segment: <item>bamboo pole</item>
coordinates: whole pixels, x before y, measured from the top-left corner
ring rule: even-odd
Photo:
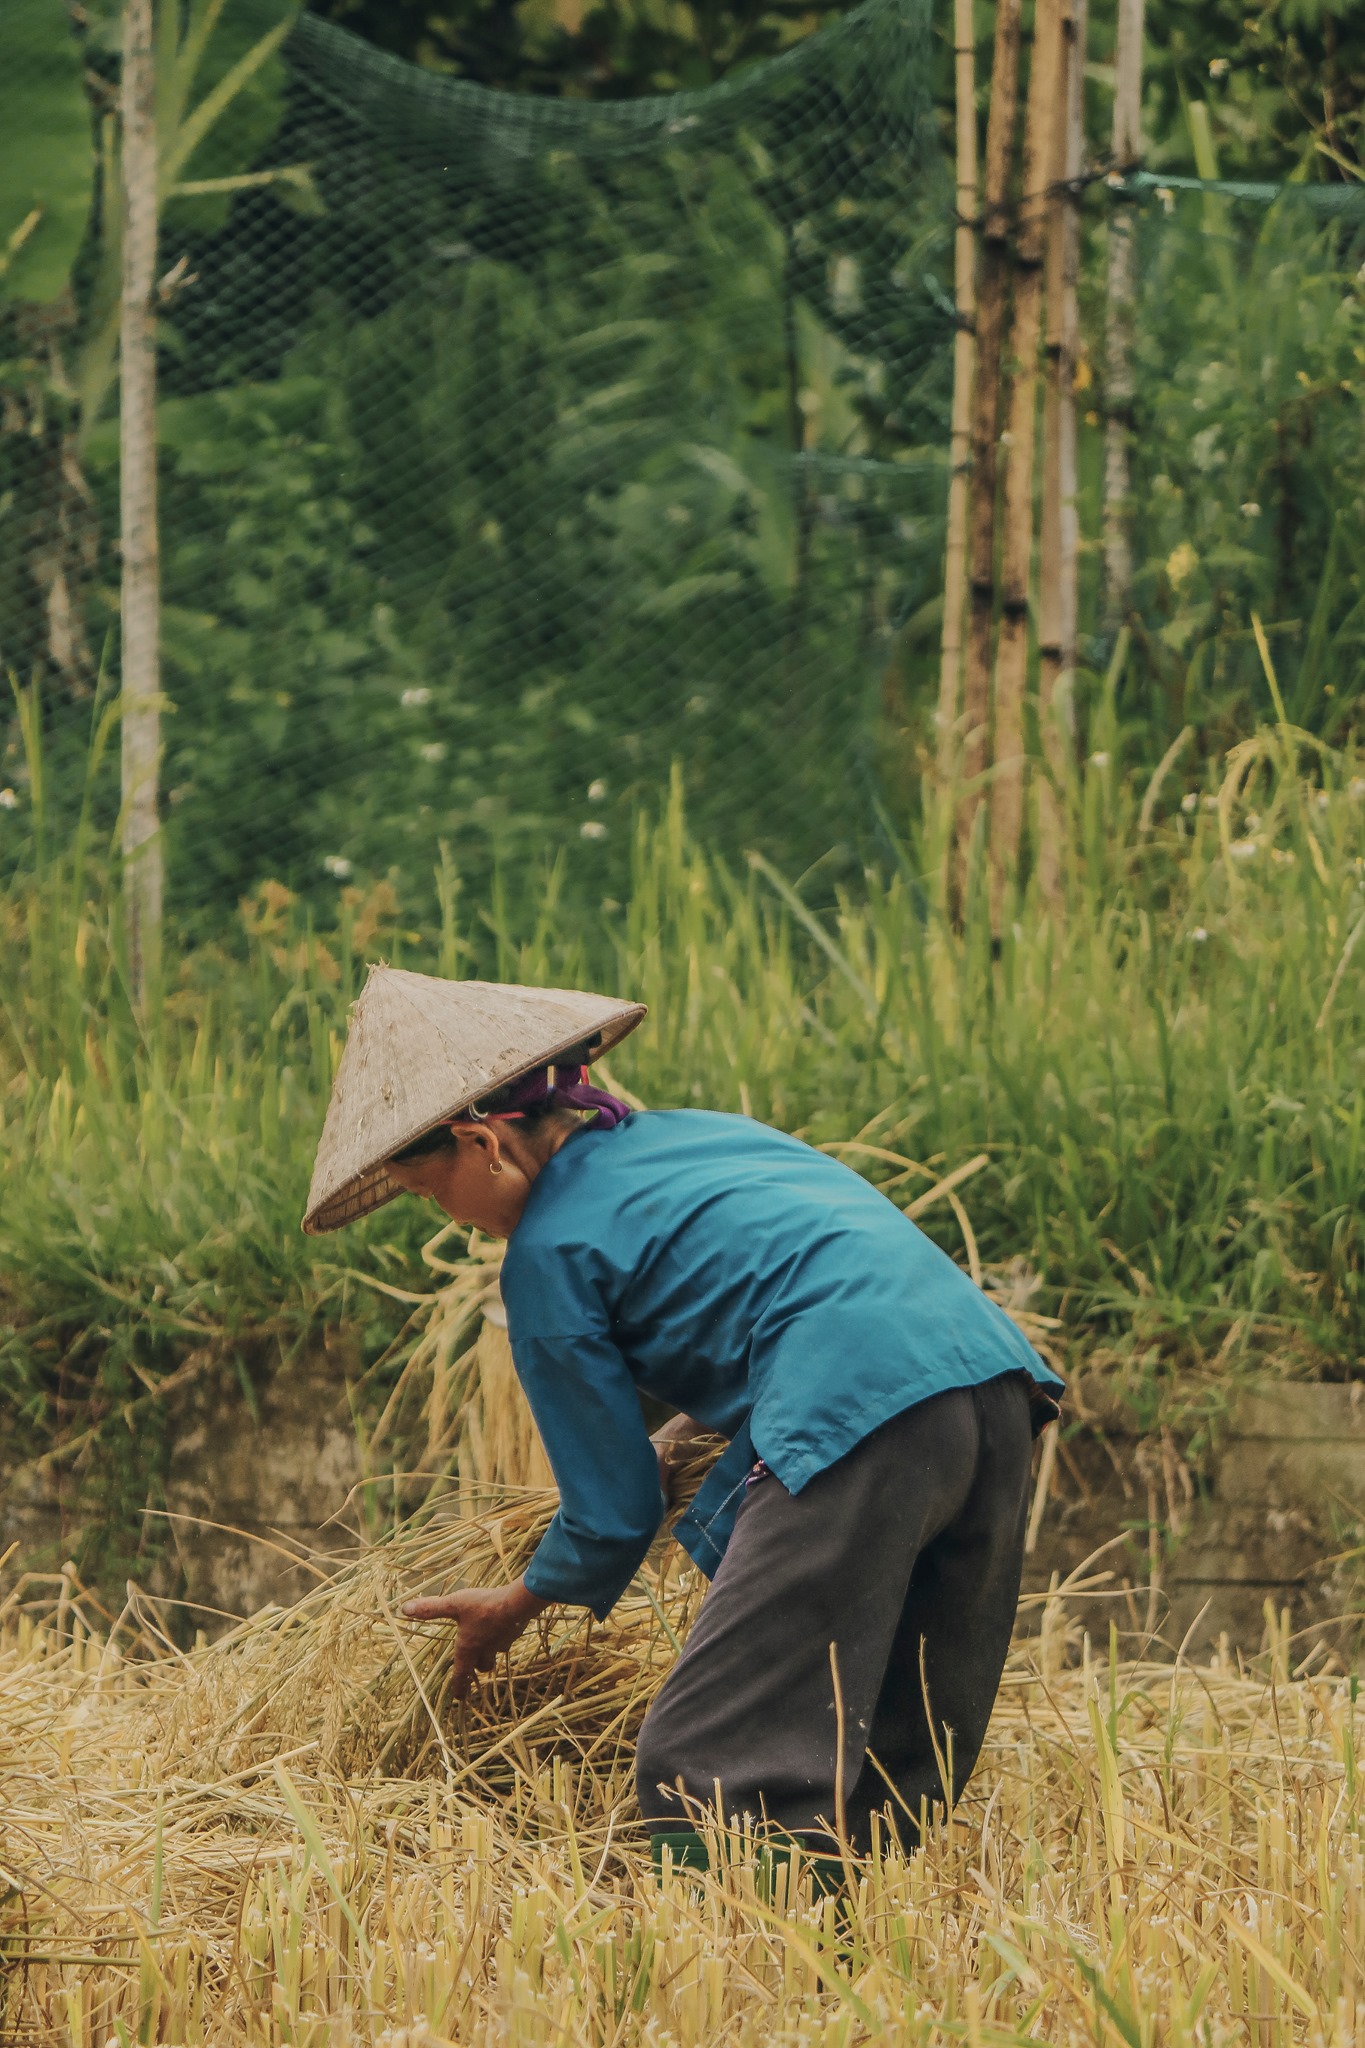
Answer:
[[[1106,626],[1116,631],[1128,607],[1132,578],[1131,502],[1131,456],[1134,386],[1132,365],[1135,282],[1135,225],[1132,211],[1116,193],[1110,213],[1106,313],[1106,380],[1103,533]],[[1141,107],[1144,0],[1118,0],[1112,140],[1113,173],[1125,177],[1141,162]]]
[[[1038,863],[1041,888],[1049,899],[1057,897],[1061,876],[1061,820],[1056,793],[1064,786],[1067,758],[1074,740],[1074,697],[1070,683],[1075,664],[1078,615],[1079,530],[1077,504],[1077,418],[1074,387],[1079,335],[1077,295],[1080,243],[1080,182],[1084,173],[1084,68],[1087,37],[1087,0],[1065,0],[1062,25],[1062,58],[1065,102],[1064,189],[1056,191],[1049,214],[1045,273],[1047,374],[1043,426],[1043,493],[1040,542],[1040,738],[1047,771],[1038,784]]]
[[[940,682],[937,721],[939,786],[949,788],[956,777],[967,583],[967,543],[975,337],[978,183],[973,0],[954,0],[956,128],[955,342]]]
[[[159,553],[156,458],[156,372],[154,292],[157,246],[157,156],[153,0],[125,0],[121,92],[124,217],[120,341],[120,488],[122,560],[122,839],[127,947],[133,999],[142,1008],[158,980],[163,886],[163,861],[158,802],[160,742]]]
[[[1013,376],[1009,410],[1002,512],[1001,615],[995,673],[994,779],[991,788],[991,845],[996,904],[1018,861],[1022,831],[1024,772],[1024,704],[1028,662],[1029,596],[1034,534],[1034,467],[1045,243],[1049,206],[1063,163],[1059,76],[1062,53],[1062,0],[1037,0],[1023,149],[1011,349]]]
[[[997,442],[999,430],[1003,336],[1008,287],[1008,246],[1010,183],[1017,115],[1021,0],[997,0],[987,133],[976,329],[976,359],[971,418],[971,467],[968,496],[968,629],[963,686],[963,772],[968,788],[958,812],[957,831],[960,882],[983,795],[979,783],[987,764],[990,735],[990,685],[995,586]]]

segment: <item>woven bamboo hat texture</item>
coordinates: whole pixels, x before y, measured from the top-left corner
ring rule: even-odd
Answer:
[[[428,1131],[500,1087],[590,1042],[582,1057],[589,1062],[618,1043],[646,1016],[645,1006],[584,992],[444,979],[377,965],[355,1005],[318,1149],[303,1227],[309,1235],[337,1229],[380,1207],[403,1191],[386,1170],[385,1161]]]

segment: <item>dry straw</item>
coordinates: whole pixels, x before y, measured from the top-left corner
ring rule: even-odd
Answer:
[[[656,1565],[610,1624],[530,1640],[464,1716],[442,1708],[437,1647],[391,1620],[394,1597],[450,1567],[476,1575],[516,1565],[549,1510],[544,1497],[499,1497],[475,1523],[439,1523],[357,1562],[294,1616],[266,1616],[224,1643],[182,1657],[159,1640],[155,1613],[136,1605],[110,1634],[70,1580],[40,1615],[17,1598],[0,1628],[1,2038],[14,2047],[107,2048],[107,2043],[326,2044],[715,2048],[853,2048],[861,2042],[1128,2048],[1358,2042],[1365,2026],[1365,1867],[1354,1689],[1346,1680],[1293,1677],[1287,1635],[1277,1623],[1265,1672],[1096,1663],[1054,1602],[1040,1643],[1011,1660],[978,1780],[920,1857],[906,1858],[891,1841],[852,1878],[845,1912],[781,1877],[771,1894],[741,1834],[718,1878],[654,1880],[632,1834],[623,1776],[631,1736],[694,1596]],[[401,1752],[426,1778],[394,1774]]]
[[[553,1489],[485,1485],[449,1498],[333,1574],[295,1606],[265,1610],[187,1661],[162,1667],[163,1683],[147,1681],[145,1748],[158,1770],[196,1779],[230,1776],[304,1743],[321,1766],[349,1777],[434,1772],[491,1800],[510,1796],[529,1750],[590,1766],[613,1791],[623,1787],[635,1728],[688,1627],[701,1586],[683,1554],[662,1538],[605,1630],[579,1610],[554,1609],[519,1641],[495,1676],[464,1706],[449,1696],[449,1626],[417,1630],[397,1619],[404,1600],[451,1587],[504,1583],[521,1575],[558,1505]],[[703,1442],[679,1474],[678,1509],[694,1492],[717,1447]]]

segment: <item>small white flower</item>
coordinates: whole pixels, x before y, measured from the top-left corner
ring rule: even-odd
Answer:
[[[1239,508],[1243,516],[1249,519],[1253,519],[1260,516],[1262,508],[1258,502],[1251,500],[1242,503]]]
[[[1201,944],[1207,942],[1209,935],[1207,929],[1201,926],[1193,929],[1190,935],[1192,943]]]
[[[606,781],[600,778],[594,780],[589,786],[587,792],[588,802],[599,803],[605,800],[608,792]]]
[[[829,289],[831,301],[837,311],[846,313],[856,311],[861,303],[860,268],[857,258],[847,254],[841,254],[834,259],[830,269]]]
[[[608,836],[608,826],[600,820],[590,820],[584,822],[580,827],[580,835],[584,840],[593,841],[602,841]]]
[[[1110,755],[1108,751],[1101,750],[1092,753],[1089,758],[1090,764],[1102,769],[1109,765]]]
[[[1208,70],[1211,78],[1219,80],[1227,76],[1230,69],[1230,60],[1226,57],[1215,57],[1209,61]]]
[[[422,686],[406,688],[401,694],[400,703],[405,708],[416,708],[424,706],[430,702],[432,693],[428,687]]]
[[[446,750],[444,742],[434,741],[422,745],[419,749],[420,758],[424,761],[430,763],[438,763],[444,758]]]
[[[1206,794],[1201,799],[1201,808],[1207,813],[1216,813],[1220,807],[1220,800],[1216,795]]]
[[[1271,859],[1274,864],[1281,867],[1291,867],[1295,865],[1296,857],[1292,850],[1276,847],[1271,850]]]
[[[1195,813],[1199,807],[1199,795],[1195,792],[1188,792],[1181,800],[1181,812],[1187,815]]]
[[[1261,820],[1260,815],[1254,812],[1248,812],[1245,819],[1246,830],[1250,834],[1256,834],[1261,828]]]
[[[1319,812],[1326,812],[1330,806],[1330,796],[1326,790],[1320,789],[1314,792],[1313,801],[1315,806]]]
[[[1234,860],[1244,863],[1253,859],[1258,851],[1257,843],[1254,839],[1244,838],[1230,842],[1229,852]]]
[[[1175,206],[1175,193],[1170,187],[1161,186],[1156,188],[1155,196],[1161,204],[1167,217],[1173,214]]]
[[[347,880],[353,872],[352,863],[348,858],[338,855],[332,855],[325,857],[323,864],[325,871],[337,880]]]
[[[0,809],[7,811],[14,811],[18,806],[19,798],[11,786],[0,789]]]

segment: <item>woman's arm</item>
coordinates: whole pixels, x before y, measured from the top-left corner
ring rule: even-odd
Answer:
[[[633,1378],[608,1329],[593,1328],[589,1309],[580,1310],[575,1328],[569,1321],[574,1302],[556,1315],[559,1304],[551,1299],[546,1323],[528,1335],[505,1287],[514,1362],[559,1491],[559,1507],[524,1574],[528,1589],[549,1600],[587,1606],[602,1620],[635,1574],[663,1520],[665,1510],[657,1450],[649,1438]]]

